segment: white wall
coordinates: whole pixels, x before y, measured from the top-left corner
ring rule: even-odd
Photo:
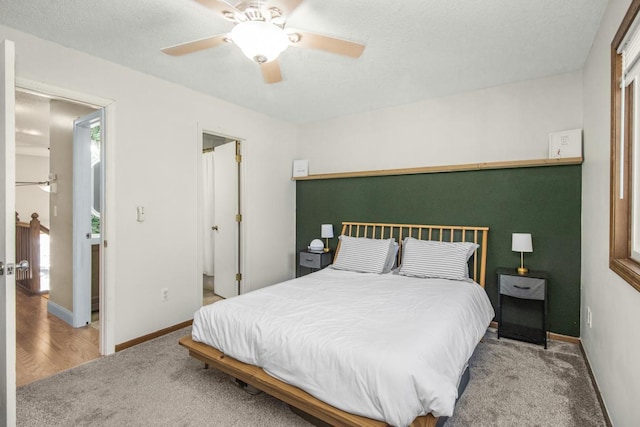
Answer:
[[[38,213],[40,223],[48,228],[50,224],[49,215],[49,194],[36,185],[24,186],[16,187],[16,209],[22,222],[30,222],[32,213]],[[46,181],[49,173],[49,157],[26,155],[16,154],[16,181],[33,182]]]
[[[318,122],[301,126],[300,131],[297,158],[309,160],[310,174],[367,170],[388,169],[510,160],[540,159],[548,157],[548,133],[582,127],[582,71],[570,73],[512,84],[431,100]]]
[[[610,0],[584,69],[584,137],[583,192],[582,289],[581,338],[609,413],[615,426],[636,426],[640,417],[640,406],[637,401],[640,394],[640,302],[640,293],[620,278],[608,268],[609,230],[610,140],[610,45],[631,0]],[[586,310],[588,306],[592,311],[592,329],[586,325]]]
[[[245,231],[244,290],[254,289],[294,276],[295,187],[291,180],[291,163],[295,153],[296,128],[289,124],[88,55],[0,26],[0,38],[16,41],[16,72],[18,77],[112,100],[116,103],[110,120],[113,127],[107,136],[106,171],[115,166],[107,180],[106,234],[109,239],[107,273],[108,286],[113,286],[110,303],[115,315],[115,343],[120,343],[190,319],[201,300],[197,283],[203,279],[197,273],[198,258],[197,211],[198,165],[201,155],[198,151],[199,128],[244,139],[245,197],[244,223]],[[137,223],[135,212],[138,205],[146,206],[146,222]],[[163,303],[160,299],[161,288],[169,288],[169,300]]]

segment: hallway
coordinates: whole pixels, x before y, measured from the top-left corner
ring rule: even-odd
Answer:
[[[18,387],[71,368],[99,357],[99,331],[91,326],[80,328],[74,328],[58,318],[47,313],[47,298],[40,295],[30,296],[20,290],[16,290],[16,374]]]

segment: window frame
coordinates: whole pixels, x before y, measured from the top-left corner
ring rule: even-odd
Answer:
[[[610,180],[610,238],[609,267],[638,291],[640,291],[640,263],[631,257],[632,253],[633,177],[633,136],[634,124],[632,119],[635,115],[634,106],[636,96],[640,96],[633,91],[635,84],[630,84],[624,88],[620,88],[622,79],[622,54],[618,53],[618,49],[629,32],[640,10],[640,0],[633,0],[611,44],[611,139],[610,143],[611,157]],[[625,118],[624,129],[621,117],[623,100],[624,100]],[[621,134],[624,130],[624,142],[620,143]]]

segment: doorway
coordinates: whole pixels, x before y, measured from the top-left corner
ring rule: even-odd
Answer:
[[[21,293],[17,296],[16,341],[18,386],[80,364],[100,356],[101,333],[98,327],[89,325],[91,321],[75,322],[78,312],[73,285],[77,283],[76,272],[72,260],[78,248],[74,241],[74,206],[79,188],[91,189],[91,179],[84,180],[81,188],[73,182],[76,173],[73,164],[77,157],[74,152],[74,120],[85,115],[103,111],[99,107],[30,90],[17,88],[16,96],[16,177],[25,172],[35,160],[46,159],[46,165],[28,180],[46,181],[46,203],[35,208],[28,198],[24,199],[16,190],[16,210],[26,217],[36,210],[47,223],[49,246],[49,265],[42,265],[42,271],[48,272],[49,290],[41,294],[31,295]],[[99,256],[92,256],[90,252],[84,267],[93,272],[96,285],[100,282]],[[30,343],[35,339],[49,344],[47,348]],[[104,182],[102,176],[99,181],[100,193]],[[47,239],[41,239],[41,250],[46,244]],[[91,307],[90,296],[85,305]],[[91,287],[90,278],[86,285]],[[34,114],[34,104],[38,113]],[[87,169],[92,169],[89,161]]]
[[[202,267],[203,276],[202,291],[203,306],[212,303],[222,298],[228,298],[239,294],[241,277],[240,268],[240,242],[242,218],[240,200],[241,158],[241,143],[236,139],[203,132],[202,137],[201,213]]]

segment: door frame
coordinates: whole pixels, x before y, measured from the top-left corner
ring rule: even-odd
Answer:
[[[246,247],[247,247],[246,240],[248,225],[246,212],[248,205],[246,186],[246,154],[247,144],[246,140],[204,127],[199,123],[197,123],[197,136],[195,156],[197,167],[197,246],[198,252],[197,257],[197,283],[195,288],[196,292],[195,299],[196,309],[202,306],[203,302],[203,283],[202,279],[203,271],[203,262],[202,258],[203,252],[203,208],[204,204],[203,197],[203,168],[202,164],[203,134],[215,135],[240,142],[242,160],[239,164],[239,197],[238,199],[241,210],[242,219],[239,225],[239,246],[237,263],[239,272],[242,276],[239,284],[238,295],[242,294],[248,289],[247,285],[249,276],[248,262]]]
[[[104,180],[101,222],[102,231],[100,239],[101,247],[99,259],[100,300],[99,304],[100,316],[100,331],[99,350],[102,355],[115,354],[115,278],[113,273],[115,269],[115,257],[110,255],[106,252],[115,253],[117,243],[115,237],[115,215],[110,214],[115,211],[115,195],[113,190],[115,186],[115,153],[116,149],[115,128],[115,101],[80,92],[22,78],[16,77],[16,89],[70,102],[85,104],[94,108],[104,108],[102,155]],[[106,250],[108,241],[109,252]]]
[[[4,264],[4,271],[0,283],[5,286],[0,290],[1,294],[0,299],[2,317],[0,335],[0,349],[2,361],[0,369],[0,404],[3,408],[0,412],[0,426],[15,425],[16,421],[16,374],[15,370],[16,360],[16,310],[15,303],[16,299],[15,272],[9,272],[9,264],[15,265],[15,226],[11,221],[15,211],[15,43],[9,39],[0,40],[0,54],[3,58],[0,65],[0,82],[3,94],[0,109],[4,126],[0,131],[5,135],[0,136],[4,141],[4,148],[0,154],[1,162],[5,168],[1,173],[0,184],[3,195],[2,210],[2,232],[6,234],[3,243],[3,255],[0,259]]]

